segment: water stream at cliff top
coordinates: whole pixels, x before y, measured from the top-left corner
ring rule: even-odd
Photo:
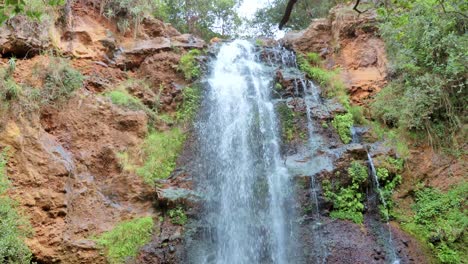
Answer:
[[[292,192],[292,181],[281,157],[278,119],[271,94],[275,69],[261,62],[253,44],[244,40],[236,40],[221,47],[216,57],[211,64],[211,73],[208,79],[204,105],[197,128],[199,135],[199,180],[203,181],[200,192],[205,194],[203,221],[205,227],[202,241],[198,241],[191,254],[190,263],[244,264],[257,263],[276,263],[281,264],[292,263],[292,252],[296,251],[294,235],[294,204]]]

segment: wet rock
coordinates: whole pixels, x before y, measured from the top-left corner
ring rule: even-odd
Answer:
[[[354,159],[359,159],[363,160],[367,156],[367,152],[365,147],[363,145],[356,143],[351,143],[353,144],[348,144],[346,147],[346,152],[345,154],[350,156]]]
[[[164,189],[157,189],[157,200],[159,205],[167,208],[171,208],[181,204],[192,207],[199,203],[201,198],[200,195],[193,191],[188,189],[178,188],[168,188]]]
[[[312,113],[314,118],[323,121],[332,120],[336,115],[345,113],[348,111],[335,99],[330,99],[328,100],[324,100],[323,103],[319,104],[314,104],[312,109],[311,110]]]

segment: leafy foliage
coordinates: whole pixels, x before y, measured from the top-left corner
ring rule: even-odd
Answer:
[[[297,62],[301,71],[303,71],[310,78],[317,82],[321,87],[324,90],[325,96],[329,98],[336,97],[341,104],[348,110],[350,109],[349,95],[347,93],[346,88],[344,84],[338,75],[338,70],[333,71],[327,70],[321,67],[322,63],[320,57],[315,53],[308,53],[305,57],[301,55],[297,55]]]
[[[126,258],[136,256],[140,247],[150,241],[154,223],[152,217],[143,217],[120,223],[111,230],[102,234],[94,239],[99,246],[105,248],[105,253],[110,264],[125,263]]]
[[[201,89],[202,88],[197,85],[193,86],[189,86],[184,88],[182,92],[183,97],[183,101],[179,106],[178,110],[176,114],[178,120],[187,121],[192,120],[195,116],[200,106],[201,102]]]
[[[401,184],[402,178],[401,173],[403,172],[404,166],[403,168],[404,163],[403,159],[401,159],[385,156],[380,156],[375,159],[377,180],[378,179],[380,187],[380,197],[385,200],[385,204],[381,201],[379,208],[382,218],[388,221],[393,214],[394,203],[392,199],[392,195],[396,187]]]
[[[201,55],[201,54],[200,50],[194,49],[192,49],[187,53],[182,56],[179,63],[179,70],[182,71],[186,80],[190,81],[194,79],[199,77],[201,73],[201,69],[199,64],[197,60],[197,57]]]
[[[174,26],[181,32],[194,34],[208,40],[214,37],[219,37],[233,35],[241,22],[240,18],[236,12],[236,8],[240,2],[239,0],[159,0],[158,1],[163,11],[156,15],[162,17],[172,24]]]
[[[40,19],[42,15],[46,12],[48,7],[54,7],[61,6],[65,4],[65,0],[49,0],[45,1],[39,0],[7,0],[2,2],[2,4],[0,7],[0,25],[6,21],[10,18],[14,17],[15,15],[24,14],[32,18]]]
[[[173,224],[181,225],[185,225],[187,223],[188,219],[187,215],[185,213],[183,208],[179,206],[179,207],[169,210],[168,213],[170,219]]]
[[[338,3],[343,1],[337,0],[304,0],[297,2],[294,8],[289,21],[286,25],[286,30],[300,30],[308,27],[312,19],[327,16],[329,9]],[[274,32],[274,29],[278,27],[278,24],[281,20],[288,2],[287,0],[272,0],[270,4],[256,11],[253,19],[248,23],[250,27],[254,29],[258,35],[272,36]]]
[[[362,185],[366,182],[368,176],[367,167],[354,160],[348,170],[348,174],[352,183],[345,187],[336,184],[334,186],[327,180],[323,182],[324,195],[328,200],[333,202],[333,210],[330,214],[331,218],[347,219],[357,223],[362,223],[364,206],[363,201],[365,195],[362,189]]]
[[[6,164],[7,160],[5,151],[0,154],[0,263],[16,263],[23,264],[30,263],[32,256],[30,251],[24,242],[24,239],[30,234],[29,230],[30,230],[29,222],[22,216],[18,213],[15,201],[8,197],[7,191],[11,185],[6,174]]]
[[[415,192],[415,204],[413,205],[414,215],[407,222],[403,223],[404,228],[416,235],[429,245],[432,249],[435,255],[441,263],[461,263],[461,260],[467,260],[467,237],[466,230],[468,226],[468,217],[466,209],[466,203],[468,191],[468,184],[465,182],[451,189],[445,193],[433,188],[424,188]]]
[[[153,185],[157,179],[167,179],[175,168],[178,155],[181,150],[186,137],[179,128],[173,128],[172,130],[164,132],[151,131],[145,140],[143,145],[144,161],[143,165],[136,169],[136,173],[144,179],[146,183]]]
[[[350,113],[345,113],[347,114],[336,115],[334,119],[333,119],[331,123],[338,133],[338,134],[343,142],[343,143],[347,144],[351,142],[352,138],[351,132],[351,128],[353,125],[353,115]]]
[[[82,74],[71,66],[68,60],[57,57],[51,57],[47,66],[36,71],[35,74],[45,81],[41,93],[41,103],[46,104],[59,100],[70,98],[74,91],[82,87],[84,79]]]
[[[144,17],[152,14],[161,7],[153,0],[109,0],[107,1],[101,1],[101,13],[109,19],[116,19],[119,31],[124,32],[128,31],[130,27],[133,27],[135,37],[138,32],[140,25],[144,18]]]
[[[446,136],[457,132],[466,121],[467,90],[466,73],[466,66],[468,62],[465,48],[468,44],[468,37],[466,30],[466,2],[462,0],[427,1],[423,0],[398,0],[391,8],[379,10],[384,21],[381,25],[381,32],[393,64],[395,80],[380,93],[376,96],[373,111],[378,119],[391,127],[399,127],[407,130],[427,132],[432,143],[443,142],[450,143],[453,138]]]

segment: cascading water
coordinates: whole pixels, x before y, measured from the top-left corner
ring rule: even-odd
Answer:
[[[204,227],[201,241],[195,241],[189,263],[233,263],[237,264],[248,263],[293,263],[293,252],[296,251],[293,226],[294,212],[294,203],[291,192],[291,179],[280,155],[280,142],[277,118],[273,101],[270,94],[275,70],[260,63],[253,45],[246,40],[236,40],[221,47],[216,59],[212,64],[211,74],[208,80],[208,89],[198,126],[200,148],[198,178],[204,183],[199,186],[200,193],[205,193],[204,212],[201,221]]]
[[[386,207],[387,209],[387,203],[381,192],[380,187],[380,186],[377,174],[370,152],[367,152],[367,155],[370,168],[371,175],[380,201],[381,201],[385,209]],[[385,219],[388,233],[387,236],[386,247],[389,252],[390,258],[391,256],[390,263],[394,264],[398,264],[401,262],[400,261],[396,253],[395,246],[394,248],[392,234],[388,220],[389,219]]]

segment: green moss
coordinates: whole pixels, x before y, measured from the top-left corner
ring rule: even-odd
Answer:
[[[368,176],[367,167],[354,160],[348,170],[348,175],[352,182],[346,186],[341,186],[341,184],[337,184],[333,185],[327,180],[323,182],[324,194],[327,200],[333,202],[333,210],[330,214],[330,217],[340,219],[347,219],[359,224],[363,222],[363,214],[364,206],[363,201],[365,197],[365,194],[363,190],[363,184],[366,180]]]
[[[434,188],[423,188],[415,192],[415,202],[412,207],[414,215],[408,219],[404,219],[402,225],[405,229],[416,236],[431,248],[436,258],[442,263],[462,263],[461,260],[467,259],[468,246],[468,239],[466,231],[468,227],[468,218],[466,206],[466,201],[468,197],[468,183],[464,182],[444,193]]]
[[[179,128],[173,128],[172,130],[163,132],[153,131],[150,132],[144,142],[143,146],[144,162],[142,166],[136,169],[136,173],[140,176],[144,178],[145,182],[152,185],[155,184],[155,181],[161,179],[165,179],[170,176],[170,175],[175,168],[177,158],[185,140],[185,136]]]
[[[11,186],[6,174],[6,169],[7,157],[6,152],[0,152],[0,230],[0,262],[5,263],[16,263],[23,264],[30,263],[32,256],[30,251],[23,240],[31,233],[31,228],[29,223],[18,211],[17,203],[8,196],[7,191]]]
[[[264,47],[265,45],[264,41],[261,39],[256,39],[255,42],[256,45],[260,47]]]
[[[295,122],[296,115],[294,111],[285,104],[281,104],[277,107],[281,123],[281,127],[282,137],[286,142],[291,142],[296,136],[299,132],[299,128],[297,126]]]
[[[274,86],[275,90],[279,91],[283,89],[282,85],[280,84],[282,83],[277,83],[279,82],[275,83],[275,88]]]
[[[179,64],[179,70],[182,71],[186,80],[190,81],[197,78],[201,75],[201,69],[199,63],[198,65],[197,57],[201,55],[201,51],[196,49],[193,49],[188,52],[181,57]]]
[[[346,144],[350,143],[352,138],[351,133],[351,128],[353,125],[353,118],[352,114],[348,113],[344,114],[338,115],[337,114],[331,123],[336,130],[342,141]]]
[[[185,225],[187,223],[188,219],[188,218],[183,208],[179,206],[179,207],[169,210],[168,213],[170,219],[173,224],[181,225]]]
[[[143,217],[124,222],[117,225],[111,230],[100,235],[94,239],[99,246],[104,248],[107,259],[111,264],[124,263],[127,258],[136,256],[139,248],[150,241],[154,223],[152,217]]]

